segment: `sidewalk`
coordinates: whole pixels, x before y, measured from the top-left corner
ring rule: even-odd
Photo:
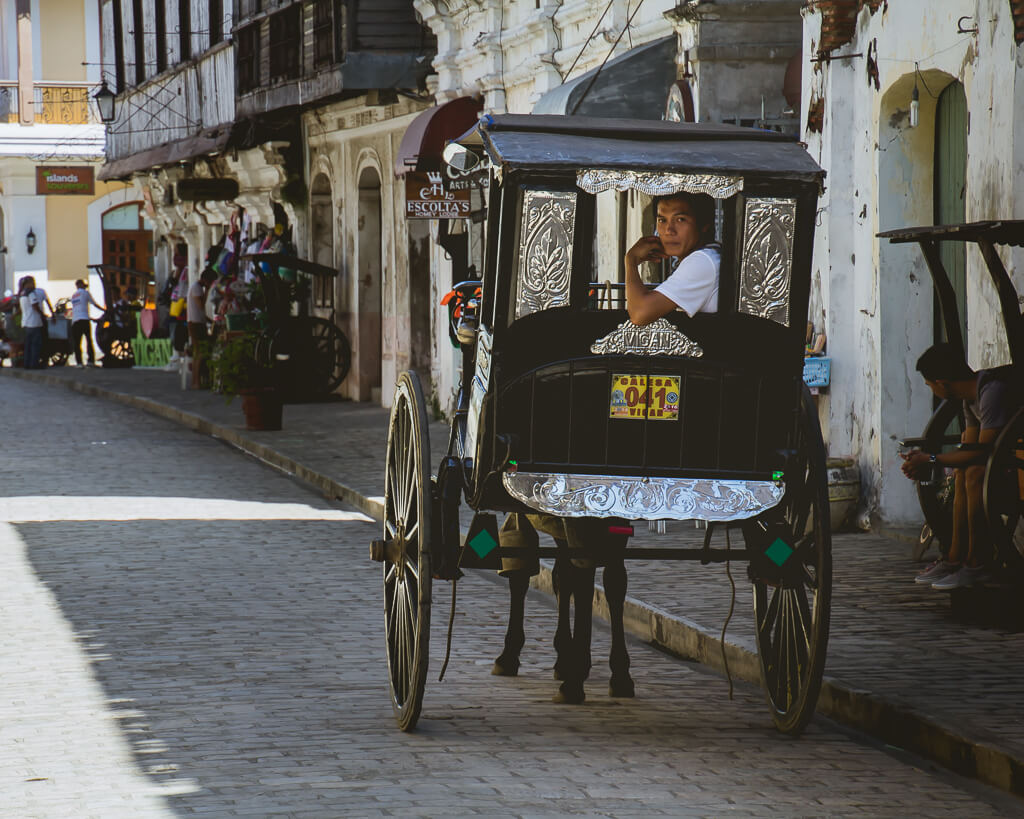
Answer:
[[[894,745],[928,757],[958,772],[1024,797],[1024,724],[1019,715],[1024,692],[1024,634],[962,624],[951,617],[949,595],[913,585],[912,577],[920,567],[910,559],[908,545],[868,533],[834,536],[834,581],[831,637],[819,712]],[[38,372],[2,368],[0,375],[50,384],[125,403],[224,440],[380,518],[388,413],[379,407],[342,401],[285,406],[283,432],[245,431],[239,402],[227,406],[221,396],[205,391],[181,391],[177,375],[156,371],[59,368]],[[722,670],[719,638],[730,604],[730,588],[724,566],[630,561],[627,630],[682,657]],[[725,639],[732,676],[758,683],[751,600],[743,565],[732,567],[737,589],[736,608]],[[436,461],[447,445],[448,425],[430,424],[432,460]],[[668,536],[649,534],[641,522],[632,545],[669,545]],[[699,542],[702,533],[678,523],[668,529],[671,538]],[[724,686],[708,694],[728,703]],[[550,591],[550,574],[537,578],[540,587]],[[607,615],[599,592],[597,612]]]

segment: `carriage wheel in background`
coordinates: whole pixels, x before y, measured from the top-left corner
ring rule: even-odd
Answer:
[[[109,357],[116,366],[131,366],[134,362],[134,355],[130,341],[123,338],[123,330],[117,330],[108,320],[101,320],[96,326],[96,341],[97,345],[103,353],[104,366],[110,366],[105,360]]]
[[[813,715],[819,695],[826,654],[830,617],[832,574],[830,522],[825,453],[815,405],[805,387],[800,410],[796,453],[785,473],[786,494],[779,509],[744,526],[749,549],[752,543],[784,541],[783,556],[791,546],[793,550],[777,571],[763,572],[751,564],[758,650],[762,681],[777,729],[788,734],[799,734]]]
[[[952,470],[937,469],[932,482],[916,483],[918,499],[932,538],[939,542],[939,552],[947,554],[952,541],[953,519],[953,477]],[[953,449],[960,440],[960,418],[962,402],[944,399],[931,417],[921,438],[925,439],[924,451],[937,454]],[[922,541],[914,553],[915,559],[921,559],[931,542]],[[955,438],[956,442],[945,440]]]
[[[69,357],[67,350],[56,350],[51,353],[47,363],[51,367],[62,367],[66,365]]]
[[[308,389],[315,394],[324,395],[331,393],[339,387],[349,372],[351,361],[351,351],[347,336],[333,323],[321,317],[309,317],[307,359],[303,367],[307,380]]]
[[[985,472],[983,495],[989,533],[997,549],[999,561],[1011,565],[1019,565],[1024,554],[1024,539],[1018,533],[1018,528],[1024,528],[1024,409],[1020,409],[1011,419],[997,438]]]
[[[391,411],[386,456],[384,535],[384,582],[385,616],[389,679],[392,703],[398,726],[404,731],[411,731],[416,725],[421,709],[428,664],[432,569],[430,560],[431,510],[432,505],[429,444],[425,402],[419,380],[413,371],[405,371],[398,380]]]

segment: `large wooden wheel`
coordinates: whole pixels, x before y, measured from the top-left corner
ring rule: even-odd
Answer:
[[[96,330],[96,341],[97,345],[103,353],[104,366],[129,367],[134,364],[134,355],[131,342],[125,329],[116,327],[110,320],[103,316],[97,325]]]
[[[1011,419],[997,438],[985,472],[983,496],[989,534],[996,548],[999,561],[1012,566],[1019,565],[1024,554],[1024,533],[1017,531],[1024,528],[1024,409],[1020,409]]]
[[[384,537],[384,597],[389,681],[392,704],[398,725],[404,731],[411,731],[417,723],[421,709],[428,664],[432,569],[430,560],[431,514],[432,499],[431,492],[429,442],[425,402],[419,380],[414,371],[406,371],[399,377],[392,406],[386,454]]]
[[[931,535],[942,544],[941,552],[946,553],[951,546],[953,526],[953,470],[934,469],[932,479],[923,483],[916,482],[918,499]],[[960,442],[962,402],[955,400],[944,400],[935,411],[924,430],[922,451],[932,454],[938,454],[952,449]],[[927,543],[922,540],[919,550],[915,550],[915,558],[920,559],[927,547]]]
[[[321,317],[310,317],[308,331],[308,362],[305,366],[310,389],[319,394],[325,395],[337,389],[348,374],[351,363],[351,350],[347,337],[335,324]]]
[[[752,565],[753,593],[757,643],[762,681],[777,729],[788,734],[799,734],[813,715],[819,694],[826,656],[830,616],[832,572],[830,523],[825,455],[816,409],[805,387],[799,415],[796,452],[785,472],[786,492],[781,508],[745,528],[749,542],[767,544],[772,561],[767,572]],[[785,549],[778,544],[779,538],[786,544]]]

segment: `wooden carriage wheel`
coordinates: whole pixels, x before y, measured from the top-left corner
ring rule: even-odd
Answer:
[[[110,320],[103,319],[96,325],[96,341],[97,345],[103,353],[103,359],[110,357],[116,366],[130,366],[134,364],[134,356],[131,341],[125,338],[125,330],[116,328]]]
[[[428,665],[432,570],[430,561],[431,511],[432,504],[429,459],[429,442],[425,403],[419,380],[414,372],[406,371],[399,378],[391,411],[386,456],[384,535],[385,553],[384,568],[385,621],[391,700],[397,722],[402,731],[411,731],[417,723],[421,709]]]
[[[997,438],[985,472],[983,492],[984,504],[989,534],[997,550],[999,561],[1011,565],[1020,565],[1024,552],[1024,539],[1018,533],[1018,525],[1024,530],[1024,409],[1020,409],[1011,419]]]
[[[309,388],[317,394],[328,394],[337,389],[348,374],[351,363],[351,350],[347,337],[335,324],[321,317],[309,317],[309,359],[306,369]]]
[[[799,417],[797,453],[786,473],[786,494],[783,500],[781,527],[759,522],[754,524],[781,537],[794,546],[794,552],[777,576],[762,578],[752,573],[757,642],[762,682],[771,708],[773,721],[780,731],[795,735],[800,733],[813,715],[820,690],[826,655],[830,617],[832,576],[830,523],[825,454],[816,408],[805,387]]]

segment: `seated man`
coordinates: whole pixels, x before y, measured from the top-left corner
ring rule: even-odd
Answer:
[[[935,344],[923,353],[917,363],[917,368],[934,394],[939,398],[963,400],[966,426],[960,440],[965,444],[980,444],[984,446],[931,455],[918,451],[906,455],[901,469],[909,479],[924,479],[935,466],[954,468],[954,520],[952,540],[947,557],[937,561],[915,580],[919,583],[926,583],[939,590],[949,590],[973,585],[991,579],[986,565],[994,559],[983,508],[983,487],[985,467],[992,445],[1016,406],[1012,385],[999,371],[970,369],[960,352],[950,344]]]
[[[716,312],[718,305],[720,250],[714,239],[714,200],[707,195],[680,193],[656,199],[657,235],[641,237],[625,255],[625,286],[627,309],[632,322],[640,326],[649,324],[679,308],[691,316],[699,312]],[[670,276],[653,290],[647,290],[637,268],[642,261],[658,261],[668,257],[675,257],[680,259]]]

